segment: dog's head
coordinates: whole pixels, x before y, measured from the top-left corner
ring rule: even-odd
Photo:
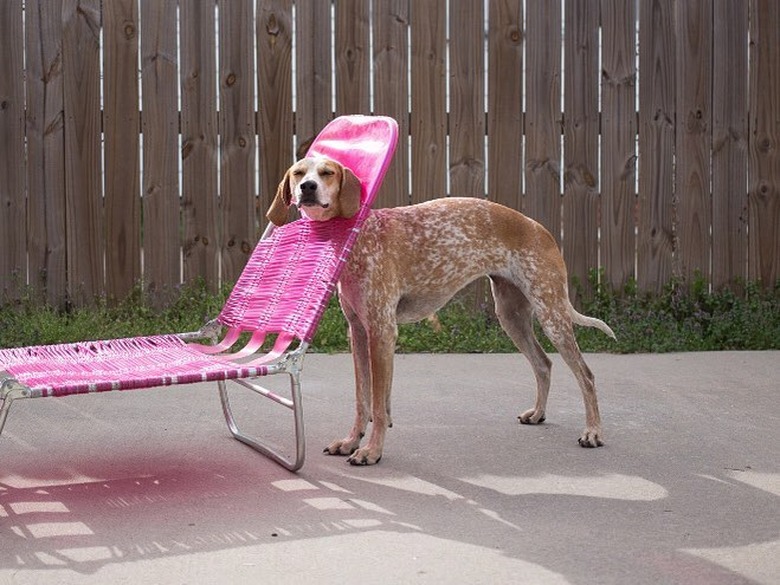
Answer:
[[[271,222],[278,226],[284,225],[287,220],[289,207],[294,204],[304,216],[316,221],[323,221],[336,217],[352,218],[360,208],[361,187],[360,182],[351,170],[334,161],[324,157],[302,158],[288,170],[278,187],[276,195],[266,215]]]

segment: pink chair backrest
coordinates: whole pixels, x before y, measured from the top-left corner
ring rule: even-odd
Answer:
[[[351,169],[361,181],[363,188],[363,206],[367,211],[372,203],[392,159],[398,137],[398,125],[391,117],[354,116],[340,116],[327,125],[312,143],[306,156],[325,156],[334,160]]]
[[[323,129],[311,145],[307,156],[321,155],[328,157],[351,169],[362,183],[362,202],[360,212],[351,219],[333,219],[322,223],[303,218],[274,230],[271,235],[258,243],[217,320],[223,325],[248,331],[260,330],[270,333],[281,333],[310,342],[335,286],[392,158],[398,138],[398,125],[392,118],[365,116],[342,116],[334,120]]]

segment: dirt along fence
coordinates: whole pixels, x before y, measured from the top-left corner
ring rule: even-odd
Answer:
[[[703,277],[713,288],[736,287],[746,279],[773,285],[780,276],[780,7],[774,0],[525,0],[110,0],[4,0],[0,6],[0,279],[7,299],[27,286],[45,302],[87,304],[100,295],[120,299],[140,282],[151,291],[175,290],[180,283],[201,277],[211,285],[236,279],[264,224],[263,212],[297,149],[336,114],[388,114],[399,120],[402,139],[377,205],[396,206],[443,196],[486,197],[521,210],[546,225],[561,242],[571,275],[583,283],[595,268],[615,287],[635,278],[640,290],[657,291],[672,278]]]

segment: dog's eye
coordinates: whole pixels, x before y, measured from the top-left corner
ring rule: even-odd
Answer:
[[[293,176],[298,177],[302,176],[305,174],[303,170],[299,169],[297,169],[292,172]]]
[[[322,176],[331,176],[335,174],[335,173],[333,170],[325,168],[327,169],[321,169],[320,174]]]

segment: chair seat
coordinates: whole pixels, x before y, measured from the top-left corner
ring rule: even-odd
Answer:
[[[18,348],[0,350],[0,368],[30,389],[30,397],[64,396],[72,394],[145,388],[177,384],[247,378],[265,375],[268,369],[265,365],[240,364],[222,356],[205,354],[193,344],[188,344],[176,335],[152,336]]]

